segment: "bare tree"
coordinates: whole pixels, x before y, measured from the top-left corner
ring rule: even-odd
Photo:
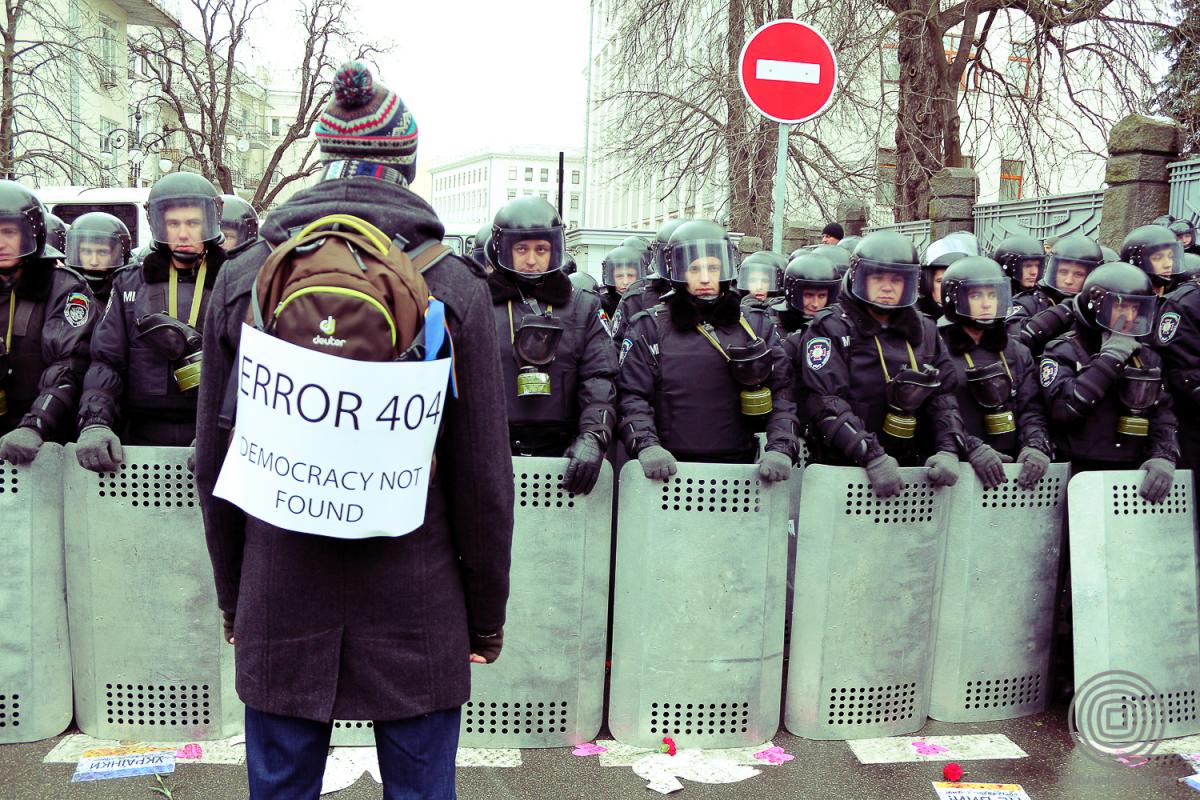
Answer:
[[[175,120],[172,126],[183,141],[185,157],[226,193],[233,193],[235,157],[227,141],[237,136],[240,119],[230,118],[243,73],[238,55],[248,36],[248,29],[268,0],[188,0],[201,19],[199,35],[193,36],[182,29],[153,29],[130,44],[134,52],[146,58],[152,89]],[[372,43],[363,44],[351,29],[351,0],[300,0],[296,10],[303,40],[298,62],[293,72],[297,94],[294,116],[285,122],[281,139],[265,160],[263,174],[256,187],[252,202],[259,210],[269,206],[285,186],[315,173],[318,167],[315,143],[304,141],[331,95],[330,77],[343,58],[365,58],[385,51],[385,47]],[[289,158],[294,149],[300,151],[299,157]]]

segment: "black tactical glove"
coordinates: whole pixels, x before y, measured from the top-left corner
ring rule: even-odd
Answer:
[[[84,429],[79,437],[76,452],[78,463],[86,469],[97,472],[114,472],[123,462],[123,451],[119,440],[112,430],[103,425],[95,425]]]
[[[645,477],[649,479],[665,480],[677,472],[677,461],[666,449],[659,445],[652,445],[641,450],[637,457],[643,469]]]
[[[888,498],[898,494],[905,488],[905,483],[900,473],[898,461],[890,455],[884,454],[864,465],[866,470],[871,487],[878,498]]]
[[[490,664],[497,660],[501,651],[503,643],[503,628],[494,633],[485,634],[472,631],[469,635],[470,645],[470,654],[482,657]]]
[[[1010,463],[1013,459],[1009,456],[1003,455],[987,444],[982,442],[968,453],[967,458],[972,467],[985,489],[991,489],[1008,481],[1003,468],[1004,463]]]
[[[590,433],[583,433],[570,445],[565,454],[569,461],[563,477],[563,489],[574,494],[588,494],[595,487],[605,455],[596,436]]]
[[[1038,448],[1026,446],[1019,453],[1017,461],[1022,467],[1017,479],[1018,485],[1023,489],[1032,489],[1044,476],[1051,462],[1050,457]]]
[[[0,459],[16,465],[26,465],[32,462],[36,457],[43,440],[39,432],[32,428],[26,427],[19,427],[0,438]]]
[[[235,612],[222,610],[221,613],[222,618],[223,634],[226,641],[232,645],[234,642],[234,634]]]
[[[772,483],[789,479],[791,474],[792,462],[790,458],[783,453],[775,451],[767,451],[760,458],[758,462],[760,479]]]
[[[1107,353],[1117,358],[1121,363],[1125,363],[1141,346],[1140,342],[1135,338],[1127,335],[1110,332],[1105,334],[1101,348],[1101,353]]]
[[[937,452],[926,460],[925,465],[928,469],[927,478],[934,487],[950,487],[956,484],[958,477],[958,459],[954,454],[947,452]]]
[[[1139,492],[1144,499],[1151,503],[1161,503],[1166,497],[1172,487],[1175,469],[1172,463],[1162,458],[1150,458],[1139,467],[1147,473],[1141,484]]]

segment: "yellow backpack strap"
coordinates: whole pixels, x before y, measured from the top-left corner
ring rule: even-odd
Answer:
[[[390,239],[378,228],[365,220],[348,214],[332,214],[320,218],[307,225],[293,238],[302,239],[310,234],[323,228],[340,225],[364,237],[378,252],[381,256],[386,257],[392,244]]]

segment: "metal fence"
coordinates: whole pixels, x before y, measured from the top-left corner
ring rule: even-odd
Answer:
[[[923,254],[931,242],[931,220],[926,219],[886,225],[867,227],[864,232],[870,232],[887,230],[895,231],[911,238],[919,253]]]
[[[1027,235],[1039,240],[1079,233],[1094,238],[1098,236],[1103,202],[1103,190],[1092,191],[1004,202],[977,204],[974,208],[974,230],[982,252],[989,254],[1002,239],[1013,235]]]
[[[1169,213],[1177,218],[1190,220],[1193,224],[1200,222],[1200,158],[1168,164],[1170,193]]]

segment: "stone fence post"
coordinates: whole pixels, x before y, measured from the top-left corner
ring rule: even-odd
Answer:
[[[977,196],[978,186],[978,177],[973,169],[961,167],[948,167],[940,170],[932,175],[929,182],[931,193],[929,212],[931,227],[931,242],[942,238],[951,233],[959,231],[973,231],[973,211]]]
[[[1110,132],[1109,151],[1105,179],[1108,185],[1104,193],[1099,240],[1101,244],[1118,250],[1122,239],[1135,227],[1152,223],[1155,218],[1168,212],[1170,193],[1167,165],[1179,157],[1179,129],[1175,123],[1134,114],[1120,120]]]

